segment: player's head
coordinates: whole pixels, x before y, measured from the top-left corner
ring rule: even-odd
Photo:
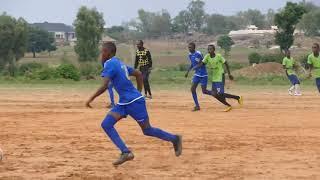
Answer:
[[[291,52],[288,48],[286,51],[285,49],[285,55],[286,57],[290,57],[291,56]]]
[[[188,48],[190,53],[194,53],[195,51],[196,46],[194,42],[190,42],[188,45]]]
[[[144,44],[145,43],[141,40],[138,40],[137,45],[136,43],[136,47],[139,49],[142,49]]]
[[[112,42],[106,42],[104,43],[103,43],[101,52],[102,56],[102,63],[103,63],[107,60],[111,58],[116,55],[116,51],[117,51],[116,45]]]
[[[320,47],[318,43],[314,43],[312,47],[312,49],[313,53],[317,53],[315,54],[319,53],[320,49]]]
[[[215,52],[215,45],[211,44],[209,45],[208,46],[208,53],[210,54],[214,54]]]

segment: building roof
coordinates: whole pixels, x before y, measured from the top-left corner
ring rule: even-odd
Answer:
[[[51,23],[46,22],[42,23],[35,23],[31,24],[31,26],[40,28],[41,29],[51,32],[74,32],[74,28],[71,26],[61,23]]]
[[[116,40],[107,35],[104,35],[102,38],[102,42],[116,42]]]

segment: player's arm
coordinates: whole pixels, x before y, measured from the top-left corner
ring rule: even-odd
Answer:
[[[192,68],[191,70],[194,70],[203,66],[204,65],[206,64],[202,61],[200,61],[197,65]]]
[[[95,97],[96,98],[105,92],[108,88],[108,87],[110,80],[108,77],[104,77],[103,79],[103,83],[98,89],[89,99],[86,103],[86,107],[91,108],[93,107],[89,104],[94,101]]]
[[[225,63],[224,62],[228,75],[230,80],[233,80],[234,78],[231,74],[228,62],[226,60]]]
[[[135,61],[134,68],[137,69],[138,68],[139,58],[137,55],[137,53],[135,57]]]
[[[307,66],[309,70],[308,75],[309,79],[312,75],[313,66],[312,61],[310,57],[308,57]]]
[[[128,71],[130,76],[132,76],[136,78],[138,92],[139,90],[140,92],[142,91],[143,83],[143,78],[142,73],[138,70],[136,70],[130,67],[128,67]]]
[[[187,79],[188,75],[192,68],[192,64],[191,63],[185,75],[185,76]]]
[[[150,51],[148,50],[146,54],[147,57],[149,61],[149,70],[151,70],[152,66],[152,57]]]

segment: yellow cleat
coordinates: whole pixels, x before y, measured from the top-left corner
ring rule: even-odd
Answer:
[[[242,96],[238,96],[240,97],[238,101],[238,102],[242,107],[243,103],[243,97]]]
[[[228,106],[224,111],[224,112],[228,112],[232,110],[232,106]]]

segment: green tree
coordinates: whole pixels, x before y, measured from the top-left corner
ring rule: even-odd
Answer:
[[[0,71],[7,67],[9,72],[11,76],[15,76],[16,65],[16,61],[17,61],[22,57],[23,57],[26,50],[27,34],[27,23],[24,19],[20,18],[17,20],[14,18],[5,14],[1,14],[3,15],[0,15],[0,47]]]
[[[303,6],[296,3],[288,2],[287,3],[284,9],[275,15],[275,24],[278,26],[279,30],[276,34],[275,37],[275,43],[279,45],[281,50],[282,51],[290,48],[292,45],[294,41],[294,32],[296,28],[296,26],[299,22],[303,15],[306,11],[304,7]]]
[[[75,51],[78,55],[78,59],[82,62],[87,61],[96,61],[99,55],[99,43],[103,35],[105,22],[103,18],[103,15],[100,13],[95,9],[87,9],[89,8],[83,6],[79,10],[77,14],[76,20],[74,21],[75,31],[77,35],[77,43],[75,47]]]
[[[224,51],[226,57],[228,57],[231,50],[232,45],[234,45],[235,44],[231,37],[228,36],[228,35],[224,35],[219,37],[217,42],[218,46],[222,48]]]
[[[204,22],[206,15],[204,8],[205,4],[205,2],[200,0],[194,0],[190,2],[187,8],[191,16],[191,24],[193,28],[197,31],[200,31],[204,24]]]
[[[174,32],[181,32],[185,33],[189,32],[191,25],[191,15],[187,10],[183,10],[181,11],[180,11],[178,15],[173,19],[173,23],[172,27]]]
[[[319,36],[320,34],[320,7],[318,10],[314,10],[304,15],[299,24],[299,28],[303,30],[307,36]]]
[[[48,51],[48,52],[56,50],[56,47],[54,43],[54,37],[53,33],[49,33],[49,32],[36,27],[29,27],[29,31],[27,41],[27,51],[33,53],[33,58],[35,58],[37,53],[44,51]]]
[[[249,25],[255,25],[259,28],[264,28],[266,24],[265,17],[259,10],[255,9],[250,9],[246,11],[242,11],[238,13],[238,16],[241,17],[242,21],[246,26]]]

